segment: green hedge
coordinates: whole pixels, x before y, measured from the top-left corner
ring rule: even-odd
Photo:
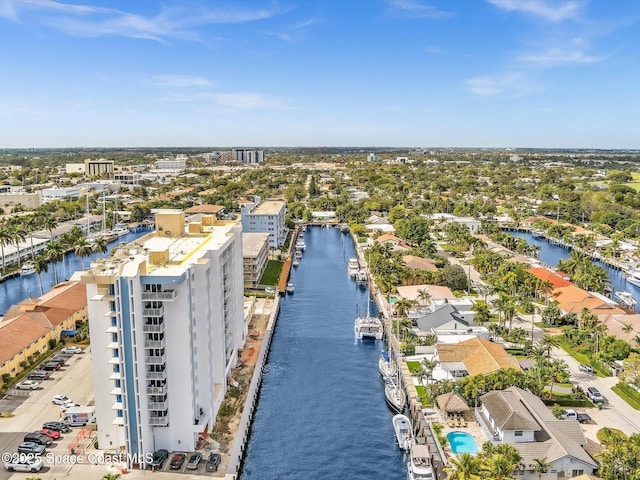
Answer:
[[[635,390],[626,383],[624,382],[619,382],[617,385],[612,387],[612,390],[621,398],[625,401],[636,410],[640,410],[640,393]]]
[[[543,399],[543,401],[546,405],[551,406],[555,404],[565,407],[594,407],[593,403],[586,399],[569,398],[565,397],[564,398],[560,398],[550,399]]]

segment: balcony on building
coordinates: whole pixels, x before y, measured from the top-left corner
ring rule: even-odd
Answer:
[[[143,301],[172,301],[176,299],[177,294],[175,290],[167,290],[159,292],[152,292],[150,291],[142,292],[141,297]]]

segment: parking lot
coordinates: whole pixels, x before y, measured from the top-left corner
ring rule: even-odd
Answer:
[[[93,383],[90,358],[88,350],[80,354],[70,355],[59,355],[67,358],[67,363],[45,380],[41,381],[35,390],[20,390],[12,389],[4,398],[0,399],[0,412],[14,415],[0,419],[0,453],[17,455],[17,448],[27,433],[41,430],[44,423],[50,421],[59,421],[61,414],[60,406],[52,403],[52,396],[57,395],[65,395],[81,405],[93,405]],[[89,448],[95,432],[90,432],[80,427],[72,427],[70,432],[64,433],[48,447],[42,457],[44,467],[35,475],[43,480],[100,478],[106,473],[122,473],[118,465],[103,458],[102,452]],[[145,471],[135,470],[127,472],[127,478],[164,478],[174,478],[177,474],[186,479],[193,478],[224,477],[220,467],[217,472],[207,472],[205,466],[209,456],[209,451],[202,451],[202,459],[196,470],[187,469],[187,463],[192,452],[171,452],[163,467],[154,472],[150,469]],[[34,474],[18,473],[10,473],[0,466],[0,480],[22,479]],[[187,457],[179,469],[170,469],[170,460],[175,453],[185,453]],[[70,458],[82,459],[82,465],[71,463]]]
[[[5,455],[17,454],[17,448],[27,433],[41,430],[44,423],[50,421],[58,421],[60,417],[60,406],[52,404],[51,398],[57,394],[63,394],[82,404],[90,404],[94,398],[89,353],[83,353],[72,355],[58,355],[66,359],[66,364],[52,374],[48,379],[41,381],[35,390],[23,390],[11,389],[5,397],[0,400],[0,411],[4,414],[12,414],[13,416],[0,419],[0,452]],[[67,469],[69,465],[54,465],[53,460],[68,454],[72,446],[80,449],[88,444],[90,436],[77,441],[78,436],[84,437],[83,428],[72,428],[70,432],[64,434],[48,446],[43,457],[44,468],[37,474],[42,478],[48,478],[52,475],[57,475]],[[14,475],[18,478],[23,478],[25,474],[13,474],[2,468],[0,472],[0,480],[7,479]]]

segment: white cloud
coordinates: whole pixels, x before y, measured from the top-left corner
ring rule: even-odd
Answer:
[[[197,28],[213,24],[250,22],[269,18],[284,11],[280,7],[268,8],[244,9],[240,7],[228,10],[208,8],[187,8],[186,3],[177,3],[175,7],[162,9],[156,16],[144,16],[116,9],[77,4],[72,4],[54,0],[24,0],[4,1],[0,0],[0,15],[17,21],[24,12],[44,13],[42,18],[30,18],[34,23],[41,22],[70,35],[84,37],[115,36],[163,41],[169,38],[198,39]]]
[[[570,1],[550,2],[543,0],[485,0],[499,8],[509,12],[513,11],[531,15],[552,22],[558,22],[566,20],[573,20],[577,18],[582,6],[582,2],[576,1]]]
[[[535,54],[522,55],[519,59],[526,62],[541,66],[553,66],[571,64],[588,64],[597,63],[606,59],[604,56],[596,56],[590,55],[583,51],[577,50],[572,50],[557,48],[551,48],[542,52]]]
[[[207,78],[188,75],[156,75],[149,80],[148,83],[154,86],[165,87],[175,87],[179,88],[188,87],[205,87],[212,86],[212,83]]]
[[[498,76],[482,76],[470,78],[464,82],[468,90],[477,95],[486,96],[495,96],[499,95],[511,97],[521,97],[539,93],[542,89],[540,85],[528,78],[522,72],[513,72]]]
[[[445,11],[424,3],[418,0],[389,0],[389,4],[393,13],[414,17],[423,18],[439,18],[451,16],[450,12]]]

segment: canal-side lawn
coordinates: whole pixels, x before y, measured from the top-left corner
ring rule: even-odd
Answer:
[[[283,268],[283,262],[273,260],[269,260],[261,279],[260,282],[261,285],[273,286],[277,285],[281,272]]]
[[[593,368],[596,375],[602,377],[607,377],[611,376],[611,371],[599,361],[593,359],[590,355],[582,353],[576,351],[576,347],[559,336],[558,339],[560,347],[568,354],[581,364],[589,365]]]

